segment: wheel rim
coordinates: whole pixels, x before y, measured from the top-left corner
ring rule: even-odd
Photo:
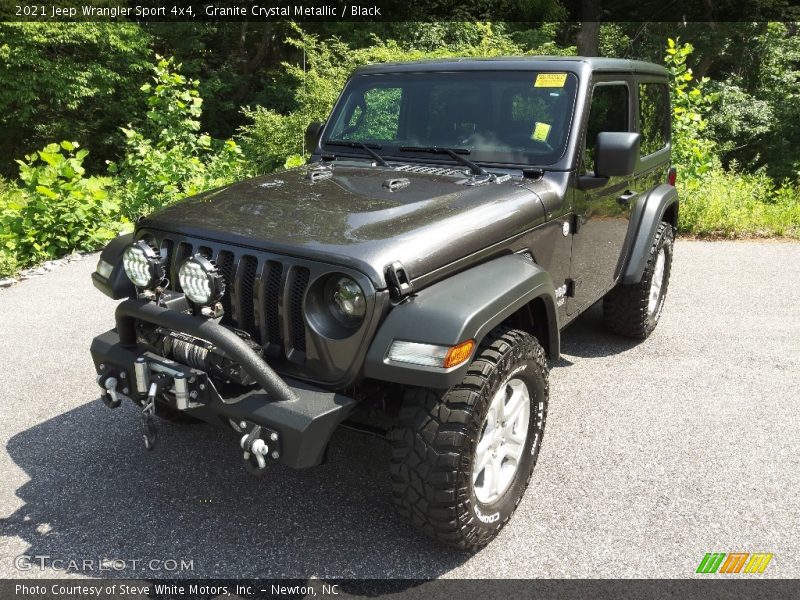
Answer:
[[[472,478],[473,488],[477,499],[484,504],[492,502],[504,494],[513,481],[519,468],[527,438],[530,416],[530,395],[526,384],[520,379],[514,378],[503,384],[492,399],[478,444],[476,448]]]
[[[650,287],[648,307],[648,312],[650,316],[654,315],[657,309],[661,295],[664,280],[666,259],[666,254],[664,248],[661,248],[657,256]]]

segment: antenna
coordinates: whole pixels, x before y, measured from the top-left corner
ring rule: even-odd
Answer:
[[[306,88],[306,49],[304,43],[303,48],[303,82],[304,94],[307,93]],[[302,139],[301,144],[302,152],[301,154],[304,160],[305,158],[306,149],[305,144],[305,136],[301,130],[301,137]]]

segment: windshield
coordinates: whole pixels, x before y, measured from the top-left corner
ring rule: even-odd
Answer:
[[[562,72],[468,71],[451,73],[433,72],[355,76],[345,89],[326,129],[323,147],[329,140],[367,143],[380,154],[405,160],[414,155],[414,148],[457,148],[472,161],[496,164],[545,166],[555,163],[562,155],[567,142],[577,83],[576,75]],[[450,161],[446,154],[438,154],[435,160]],[[342,145],[332,145],[330,151],[341,152]]]

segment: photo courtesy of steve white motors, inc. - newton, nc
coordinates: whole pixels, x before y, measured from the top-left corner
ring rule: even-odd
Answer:
[[[75,583],[62,581],[57,583],[35,584],[26,584],[18,583],[14,585],[14,593],[17,597],[56,598],[68,599],[83,598],[177,598],[205,598],[230,597],[245,598],[254,596],[279,598],[316,596],[318,594],[335,596],[340,594],[339,586],[335,584],[320,584],[316,587],[308,585],[265,584],[261,586],[250,585],[246,582],[239,584],[232,582],[224,584],[185,581],[176,583],[164,582]]]

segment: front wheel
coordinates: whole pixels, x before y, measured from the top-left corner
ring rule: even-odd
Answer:
[[[398,424],[392,433],[393,451],[391,465],[393,500],[398,512],[420,530],[438,540],[462,549],[477,550],[491,541],[510,518],[523,496],[539,454],[546,420],[548,401],[548,369],[543,349],[532,335],[516,330],[497,330],[488,336],[485,344],[469,368],[463,381],[444,393],[414,387],[406,393]]]
[[[609,292],[603,299],[603,312],[605,324],[610,331],[633,338],[644,339],[650,335],[658,323],[664,304],[669,284],[674,244],[674,231],[669,223],[661,222],[656,230],[649,252],[648,259],[640,282],[627,285],[620,284]]]

